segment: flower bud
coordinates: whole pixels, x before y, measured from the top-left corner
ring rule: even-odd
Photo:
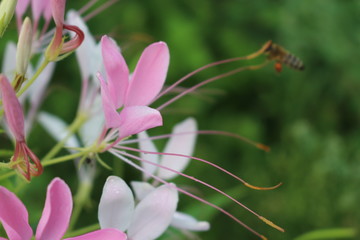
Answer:
[[[17,46],[16,59],[16,73],[24,75],[26,73],[31,53],[33,36],[32,35],[32,24],[30,18],[26,17],[21,29]]]
[[[0,37],[2,37],[6,29],[12,18],[16,8],[17,0],[2,0],[0,4]]]
[[[21,142],[25,141],[24,126],[24,119],[23,110],[21,105],[12,86],[11,85],[5,75],[0,74],[0,90],[5,117],[7,121],[7,125],[14,136],[17,142]]]
[[[16,76],[14,82],[14,87],[15,91],[18,91],[21,87],[22,83],[26,80],[25,75],[27,71],[28,65],[30,59],[32,44],[32,26],[31,21],[27,16],[26,18],[21,28],[21,29],[17,46],[16,59]]]
[[[49,61],[56,61],[60,60],[64,58],[75,50],[80,46],[84,39],[84,34],[81,29],[75,26],[64,24],[65,0],[51,0],[51,4],[52,14],[54,21],[56,25],[55,33],[51,42],[47,48],[45,52],[45,58]],[[66,42],[64,37],[63,39],[63,30],[65,29],[75,33],[75,37]]]
[[[16,141],[15,149],[13,157],[11,158],[12,166],[30,182],[31,176],[38,176],[42,174],[43,168],[40,161],[36,155],[29,149],[26,143],[25,137],[24,126],[24,119],[23,110],[14,90],[4,75],[0,74],[0,91],[2,99],[5,116],[7,124],[11,132],[14,136]]]

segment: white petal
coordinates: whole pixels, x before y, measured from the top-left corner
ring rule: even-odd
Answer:
[[[130,224],[134,211],[134,198],[130,189],[126,183],[120,178],[116,176],[110,176],[105,183],[99,205],[98,216],[101,229],[110,228],[115,228],[122,231],[126,230]]]
[[[194,148],[197,134],[194,132],[197,131],[197,125],[195,119],[189,118],[176,125],[173,129],[172,134],[175,134],[169,140],[165,148],[164,153],[175,153],[190,156],[194,153],[193,152]],[[160,164],[167,167],[177,171],[181,172],[185,169],[188,164],[190,159],[188,158],[173,156],[169,156],[163,155],[160,161]],[[164,169],[159,169],[158,176],[164,179],[169,179],[173,178],[177,176],[177,174]],[[177,135],[180,133],[185,133],[188,132],[193,132],[188,134],[183,134]]]
[[[80,66],[81,74],[83,79],[87,79],[91,76],[95,76],[96,72],[100,70],[101,60],[101,54],[100,47],[96,43],[95,39],[91,34],[88,28],[83,20],[77,12],[73,10],[69,10],[67,16],[67,21],[70,25],[74,25],[80,28],[83,32],[85,37],[83,42],[80,47],[76,49],[76,55]],[[95,83],[98,83],[97,78]],[[70,33],[73,34],[74,37],[74,33]]]
[[[174,185],[170,186],[164,185],[153,191],[140,202],[137,206],[135,210],[133,221],[130,226],[128,230],[128,235],[129,239],[134,240],[146,240],[155,239],[161,235],[168,227],[171,221],[173,215],[176,209],[178,200],[178,194],[176,189]]]
[[[149,138],[148,134],[145,131],[138,134],[139,146],[140,150],[152,152],[158,152],[155,145],[154,144]],[[154,163],[158,164],[159,162],[159,155],[156,154],[152,154],[140,153],[141,158]],[[143,162],[141,162],[142,167],[146,170],[145,171],[151,174],[154,174],[157,167],[153,165]],[[146,180],[150,177],[148,174],[144,173],[144,179]],[[141,140],[144,139],[146,140]]]
[[[199,221],[197,220],[193,217],[187,214],[179,212],[175,212],[172,219],[171,226],[175,227],[176,228],[188,230],[193,231],[205,231],[209,230],[210,226],[209,222],[203,221]]]
[[[36,80],[31,86],[29,89],[29,94],[30,100],[32,104],[38,104],[41,99],[43,98],[45,90],[53,74],[55,67],[55,63],[51,61],[41,73]],[[43,62],[41,59],[39,62]]]
[[[60,141],[66,136],[68,131],[67,130],[68,127],[66,123],[59,118],[51,114],[43,112],[41,112],[38,117],[39,122],[55,140]],[[80,147],[78,142],[75,136],[73,134],[67,141],[65,144],[66,147]]]
[[[132,181],[131,184],[133,191],[137,200],[142,200],[150,193],[154,190],[155,190],[155,187],[150,184],[146,182]]]
[[[96,174],[96,159],[89,157],[87,158],[85,162],[81,163],[81,164],[79,167],[80,159],[76,159],[75,161],[75,165],[78,166],[77,169],[78,176],[79,180],[79,187],[84,186],[84,187],[88,187],[88,186],[92,187]]]
[[[92,105],[92,112],[90,117],[82,126],[79,131],[79,134],[84,145],[87,146],[94,143],[100,135],[103,129],[105,121],[104,116],[105,115],[101,112],[102,110],[101,98],[99,94]]]
[[[11,42],[8,42],[5,49],[5,53],[3,57],[2,73],[6,75],[8,78],[9,79],[13,79],[15,75],[16,57],[15,59],[16,53],[16,47],[15,43]]]

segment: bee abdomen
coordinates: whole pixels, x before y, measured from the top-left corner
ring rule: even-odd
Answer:
[[[303,63],[300,59],[295,56],[291,54],[287,54],[282,60],[283,63],[288,66],[294,69],[299,70],[304,70],[304,68],[305,68]]]

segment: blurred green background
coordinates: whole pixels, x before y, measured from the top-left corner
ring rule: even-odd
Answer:
[[[247,55],[255,51],[270,39],[280,44],[304,61],[306,69],[301,72],[284,67],[283,72],[277,73],[271,65],[257,71],[245,71],[203,87],[202,97],[188,95],[164,110],[164,127],[152,130],[150,134],[163,134],[171,131],[173,125],[189,116],[196,117],[200,130],[219,130],[233,132],[270,146],[272,151],[266,153],[238,140],[222,136],[199,136],[195,155],[220,165],[255,185],[270,186],[283,182],[282,187],[271,191],[259,191],[248,189],[233,179],[205,164],[194,162],[187,168],[186,173],[199,178],[231,194],[253,210],[283,227],[287,232],[281,233],[271,228],[243,209],[213,191],[180,177],[175,181],[179,186],[190,188],[201,196],[220,205],[257,231],[271,239],[294,239],[301,234],[318,229],[337,228],[357,228],[360,216],[359,206],[360,192],[360,133],[358,127],[360,112],[359,50],[360,42],[360,1],[331,0],[293,1],[287,0],[259,1],[159,0],[148,1],[132,0],[122,0],[88,22],[91,32],[99,39],[101,35],[107,34],[114,38],[122,48],[125,58],[134,65],[144,47],[154,41],[165,41],[170,47],[171,59],[167,82],[171,84],[186,74],[206,64],[224,59]],[[76,114],[80,85],[80,77],[74,56],[58,64],[44,109],[58,115],[70,123]],[[210,221],[212,226],[210,231],[197,234],[202,239],[258,239],[221,213],[186,196],[181,196],[179,209],[195,214],[197,218]],[[43,176],[36,178],[19,194],[30,210],[31,219],[35,226],[42,209],[46,185],[54,176],[60,176],[68,182],[75,194],[77,181],[74,165],[70,162],[47,168]],[[92,196],[92,206],[83,212],[78,227],[97,222],[97,206],[105,178],[113,172],[100,168]],[[238,62],[216,67],[194,76],[182,85],[188,87],[211,77],[241,66],[260,63],[264,58],[258,60]],[[29,139],[29,146],[42,157],[54,143],[40,126],[36,125]],[[115,164],[116,173],[128,180],[141,179],[139,173],[109,156],[103,156],[109,164]],[[171,230],[161,239],[189,239],[186,235],[174,235],[176,230]],[[78,9],[88,1],[68,1],[68,8]],[[164,143],[159,141],[159,150]]]

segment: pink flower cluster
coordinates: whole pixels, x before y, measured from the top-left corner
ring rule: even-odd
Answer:
[[[216,191],[250,212],[269,225],[283,231],[270,221],[251,210],[223,191],[197,178],[183,173],[191,159],[207,164],[227,174],[251,188],[259,190],[268,190],[277,187],[263,188],[251,185],[235,175],[215,164],[200,158],[192,157],[197,134],[217,134],[213,131],[198,131],[196,121],[192,118],[188,118],[174,127],[172,133],[151,138],[145,131],[163,125],[162,109],[184,95],[205,84],[220,78],[226,74],[211,78],[184,91],[157,108],[149,107],[152,103],[165,94],[174,89],[184,80],[207,67],[200,68],[164,90],[164,85],[170,61],[169,49],[165,42],[157,42],[149,45],[142,53],[132,74],[114,39],[104,35],[98,45],[78,13],[74,11],[70,11],[65,22],[65,0],[18,0],[16,7],[16,19],[21,38],[15,50],[9,45],[6,56],[7,67],[0,76],[1,112],[5,118],[4,124],[6,132],[15,138],[15,151],[8,164],[0,165],[13,169],[28,182],[43,173],[43,164],[56,160],[60,162],[75,159],[78,169],[80,186],[84,185],[90,189],[84,196],[89,197],[95,177],[95,161],[109,168],[107,164],[98,156],[107,151],[143,173],[143,182],[131,182],[132,189],[118,176],[110,176],[105,183],[99,205],[98,216],[100,229],[77,237],[68,238],[64,240],[120,240],[128,238],[132,240],[150,240],[158,238],[171,226],[186,231],[206,231],[211,227],[208,222],[200,221],[185,213],[177,211],[179,197],[179,193],[183,193],[220,211],[261,238],[267,239],[249,227],[225,210],[177,186],[171,182],[176,176],[183,176]],[[84,118],[74,131],[58,117],[43,112],[37,113],[56,62],[65,59],[71,52],[76,52],[82,77],[82,87],[78,115]],[[55,177],[48,186],[44,209],[36,230],[35,240],[61,240],[66,234],[72,213],[73,204],[71,190],[64,181]],[[0,220],[9,240],[33,240],[33,231],[28,222],[28,211],[16,195],[0,185]],[[37,115],[39,122],[57,141],[60,147],[55,146],[55,155],[51,151],[41,161],[27,145],[26,132]],[[152,140],[169,138],[163,152],[159,152]],[[71,154],[55,159],[47,159],[48,155],[54,156],[65,146]],[[32,55],[41,52],[40,63],[33,69],[30,59]],[[23,98],[29,98],[30,108],[25,117],[22,105]],[[31,7],[33,26],[28,16],[23,22],[23,16],[30,5]],[[55,23],[55,31],[47,31],[52,17]],[[139,143],[139,149],[124,146],[133,143]],[[217,132],[219,134],[240,138],[231,133]],[[264,150],[266,146],[246,140]],[[44,22],[42,29],[38,31],[39,22]],[[16,72],[13,80],[9,72]],[[90,0],[88,4],[94,4],[97,0]],[[16,51],[16,60],[12,57]],[[149,179],[155,180],[151,185]],[[136,152],[137,156],[128,152]],[[133,163],[140,160],[140,164]],[[134,134],[137,138],[131,139]],[[88,160],[90,167],[86,165]]]

